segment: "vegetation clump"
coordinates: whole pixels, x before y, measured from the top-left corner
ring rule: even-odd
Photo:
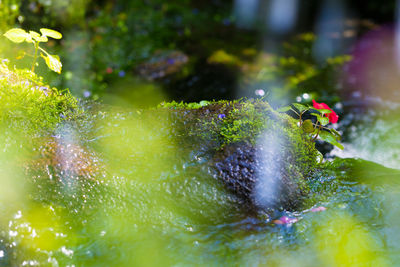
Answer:
[[[216,101],[197,108],[185,109],[196,105],[177,103],[164,104],[164,106],[182,113],[184,118],[183,130],[187,132],[187,136],[209,148],[213,153],[212,165],[216,171],[215,177],[220,180],[232,191],[253,207],[294,209],[300,207],[303,197],[308,194],[307,177],[316,167],[319,154],[315,147],[312,137],[301,128],[297,126],[296,120],[286,114],[277,113],[267,102],[260,100],[237,100],[235,101]],[[270,196],[271,200],[266,203],[260,202],[256,195],[256,187],[265,175],[273,177],[276,181],[276,195]]]
[[[3,125],[5,123],[13,128],[30,133],[37,133],[48,130],[54,129],[57,124],[63,120],[70,118],[76,115],[79,110],[77,100],[70,94],[68,90],[61,91],[48,85],[44,82],[42,77],[40,77],[33,72],[25,69],[17,69],[8,67],[8,60],[4,59],[0,64],[0,99],[1,103],[0,110],[0,121]]]

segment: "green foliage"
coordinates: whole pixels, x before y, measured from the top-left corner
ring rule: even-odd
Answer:
[[[10,27],[15,23],[15,19],[18,17],[19,13],[19,9],[21,4],[21,0],[4,0],[0,1],[0,31],[4,31]]]
[[[337,80],[340,67],[345,63],[351,60],[351,56],[347,55],[339,55],[321,60],[316,59],[313,53],[313,46],[318,39],[313,33],[305,33],[297,36],[290,41],[284,43],[281,53],[275,54],[270,54],[264,53],[259,55],[259,59],[255,63],[251,63],[251,68],[247,67],[242,80],[242,86],[243,90],[248,90],[248,88],[267,88],[271,91],[270,100],[274,103],[282,103],[289,98],[294,98],[306,92],[311,95],[318,96],[318,98],[333,101],[337,98],[338,85]]]
[[[336,130],[332,128],[324,127],[329,123],[329,119],[326,115],[332,113],[332,111],[327,109],[317,109],[311,106],[298,103],[294,103],[290,106],[281,107],[276,111],[281,112],[286,112],[291,111],[298,116],[297,120],[298,124],[303,130],[305,132],[313,136],[313,140],[315,140],[319,137],[320,139],[329,143],[343,150],[343,145],[340,144],[341,137],[340,133]],[[303,116],[306,112],[317,119],[314,124],[310,119],[303,120]]]
[[[31,71],[27,70],[10,69],[6,63],[8,61],[4,60],[0,65],[0,103],[0,123],[8,125],[12,128],[31,133],[38,133],[54,129],[58,123],[65,119],[70,119],[78,114],[79,110],[76,99],[67,91],[62,92],[45,84],[42,78]]]
[[[43,28],[39,29],[42,35],[34,31],[29,31],[29,33],[22,29],[18,28],[14,28],[7,31],[4,35],[7,38],[11,41],[15,43],[21,43],[23,42],[32,43],[34,47],[34,51],[32,67],[32,71],[33,73],[36,65],[37,56],[39,51],[44,52],[40,54],[45,61],[47,65],[51,70],[60,74],[62,68],[62,64],[58,56],[49,54],[48,52],[39,46],[39,42],[47,42],[49,37],[56,39],[62,39],[62,34],[54,30]]]

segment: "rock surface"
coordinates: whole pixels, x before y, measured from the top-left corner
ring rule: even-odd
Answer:
[[[99,134],[101,136],[114,136],[110,143],[102,143],[110,147],[97,152],[79,144],[65,142],[53,138],[38,150],[35,159],[29,168],[56,178],[62,182],[77,179],[100,179],[107,176],[106,170],[113,170],[104,165],[104,158],[133,177],[141,177],[143,181],[162,182],[161,176],[169,177],[178,175],[185,177],[186,166],[200,165],[199,169],[205,169],[230,192],[241,200],[239,205],[245,204],[249,210],[256,210],[282,209],[293,210],[300,207],[303,199],[308,193],[307,178],[316,166],[317,152],[311,139],[289,116],[275,112],[265,101],[221,101],[212,103],[206,102],[199,104],[178,104],[168,105],[155,109],[129,113],[125,116],[107,110],[111,118],[120,117],[119,121],[107,121],[102,125],[114,126]]]

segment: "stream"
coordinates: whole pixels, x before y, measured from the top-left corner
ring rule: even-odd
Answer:
[[[88,114],[80,120],[61,125],[51,139],[61,162],[77,167],[82,173],[66,173],[67,167],[58,164],[59,169],[28,169],[28,174],[19,172],[11,163],[6,169],[3,165],[1,182],[7,185],[7,190],[3,188],[1,200],[10,204],[1,206],[0,265],[5,266],[229,266],[236,265],[255,266],[259,265],[278,266],[329,266],[346,265],[363,266],[367,263],[376,266],[394,266],[400,259],[399,225],[400,195],[399,171],[385,167],[396,168],[398,148],[388,134],[396,125],[378,118],[366,122],[373,130],[366,132],[364,126],[350,126],[344,144],[346,148],[341,154],[334,150],[330,154],[353,158],[329,160],[309,177],[310,194],[303,209],[291,212],[279,209],[270,214],[249,212],[236,196],[226,190],[214,176],[207,163],[210,159],[206,152],[191,144],[178,143],[172,119],[161,114],[155,118],[138,119],[140,111],[119,111],[101,107],[88,110]],[[11,159],[27,141],[15,139],[5,139],[1,157]],[[341,125],[342,129],[354,118],[349,112]],[[41,153],[52,153],[49,147],[41,146]],[[373,162],[354,159],[360,155]]]

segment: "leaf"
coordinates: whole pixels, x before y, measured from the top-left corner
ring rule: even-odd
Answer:
[[[341,149],[342,150],[344,149],[343,145],[342,145],[338,142],[336,137],[331,133],[327,131],[322,131],[319,133],[319,137],[323,140]]]
[[[34,31],[29,31],[29,33],[30,37],[38,42],[47,42],[48,40],[49,39],[45,36],[42,36],[38,33]]]
[[[332,128],[330,130],[332,134],[334,134],[338,140],[341,140],[341,136],[339,132],[336,130]]]
[[[332,111],[327,109],[322,109],[310,108],[317,111],[323,114],[323,115],[326,114],[332,113]]]
[[[42,34],[42,35],[56,39],[60,39],[62,38],[62,34],[57,31],[45,28],[41,28],[40,31]]]
[[[307,106],[297,103],[292,103],[293,106],[298,110],[300,111],[298,112],[302,112],[309,109]]]
[[[40,36],[40,34],[34,31],[29,31],[30,36],[33,38],[41,37]]]
[[[320,124],[324,126],[328,124],[329,123],[329,119],[330,118],[321,116],[318,114],[314,113],[310,114],[314,116],[317,118],[318,122],[322,123]]]
[[[286,112],[292,109],[290,106],[284,106],[286,107],[282,107],[276,110],[279,112]]]
[[[9,30],[3,35],[10,40],[15,43],[20,43],[26,40],[26,39],[31,36],[24,30],[19,28],[14,28]]]
[[[302,128],[304,132],[309,133],[313,133],[315,130],[313,124],[311,120],[308,119],[306,120],[302,123]]]
[[[48,55],[41,54],[41,55],[44,59],[48,67],[55,72],[59,73],[60,75],[60,72],[61,74],[62,64],[58,56],[57,55],[53,55],[47,54]]]

